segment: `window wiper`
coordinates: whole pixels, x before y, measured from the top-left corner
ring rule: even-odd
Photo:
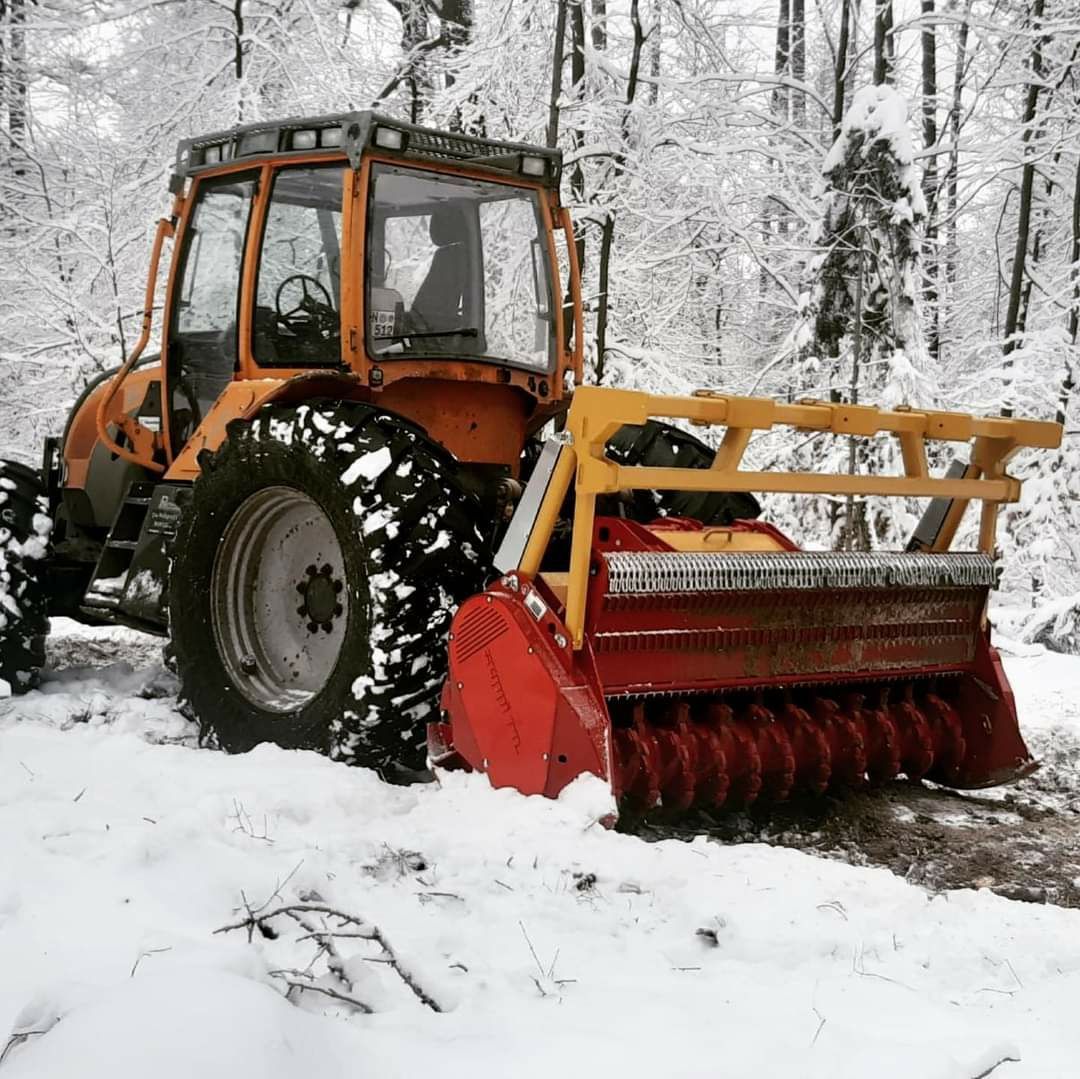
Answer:
[[[479,330],[475,328],[463,328],[438,331],[431,331],[407,333],[375,338],[378,341],[400,341],[408,339],[422,339],[452,336],[479,337]]]

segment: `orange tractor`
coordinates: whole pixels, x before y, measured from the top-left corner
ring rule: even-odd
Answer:
[[[181,142],[171,185],[173,212],[157,226],[140,339],[125,364],[87,387],[38,474],[14,464],[1,468],[0,677],[15,692],[35,684],[49,612],[168,635],[183,700],[209,742],[237,752],[264,741],[318,750],[408,780],[430,762],[485,771],[494,783],[552,795],[584,771],[606,778],[623,804],[642,810],[731,805],[906,774],[963,787],[1005,782],[1033,768],[987,625],[998,506],[1019,496],[1005,463],[1021,446],[1056,447],[1061,431],[1054,423],[806,402],[783,404],[710,392],[680,399],[582,386],[582,303],[570,219],[559,199],[561,156],[550,149],[429,130],[365,112],[254,125]],[[928,513],[905,553],[807,553],[762,521],[751,491],[928,497]],[[751,434],[780,425],[843,436],[897,438],[904,476],[835,476],[749,471],[740,466]],[[159,356],[146,356],[160,255],[172,239]],[[929,474],[928,439],[970,444],[969,460],[942,478]],[[978,551],[948,550],[969,502],[982,503]],[[723,427],[717,452],[665,419]]]

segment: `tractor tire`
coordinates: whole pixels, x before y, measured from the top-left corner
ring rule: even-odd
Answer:
[[[48,539],[51,523],[40,477],[35,470],[16,462],[0,461],[0,696],[25,692],[36,686],[45,660],[45,641],[48,631],[47,561],[49,552]]]
[[[297,407],[267,406],[250,420],[230,422],[226,441],[214,455],[205,455],[177,533],[170,575],[170,630],[183,703],[199,723],[205,743],[238,753],[264,742],[316,750],[343,761],[375,768],[386,778],[411,779],[425,767],[426,722],[436,717],[446,668],[445,641],[456,605],[482,585],[490,555],[479,531],[479,504],[456,484],[454,459],[406,420],[361,403],[318,402]]]

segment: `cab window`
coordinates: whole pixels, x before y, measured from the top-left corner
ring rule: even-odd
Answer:
[[[337,166],[282,168],[275,176],[261,244],[254,313],[253,351],[256,362],[263,366],[337,366],[341,361],[340,301],[341,291],[341,226],[345,168]]]
[[[554,359],[554,322],[547,238],[537,190],[518,186],[438,173],[415,168],[378,164],[373,167],[368,217],[367,334],[369,352],[380,357],[454,355],[511,364],[535,370],[547,370]]]

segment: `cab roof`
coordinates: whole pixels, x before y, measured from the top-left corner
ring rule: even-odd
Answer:
[[[309,117],[295,117],[246,125],[179,141],[171,188],[178,192],[187,178],[229,162],[250,160],[253,164],[264,160],[316,155],[346,156],[353,168],[358,168],[365,148],[409,160],[463,164],[527,178],[557,190],[561,179],[562,151],[535,145],[492,140],[472,135],[422,127],[368,110]]]

